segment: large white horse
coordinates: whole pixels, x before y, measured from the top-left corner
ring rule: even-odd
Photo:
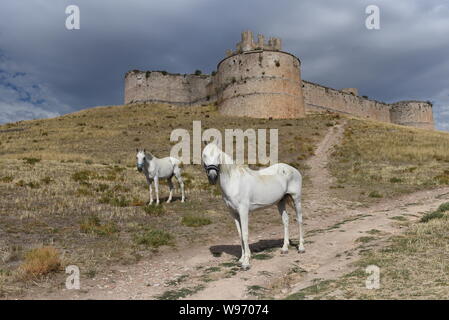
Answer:
[[[174,186],[173,188],[172,176],[175,176],[179,183],[182,197],[181,202],[185,202],[184,185],[181,173],[180,164],[181,164],[180,160],[172,157],[167,157],[159,159],[144,149],[142,150],[136,149],[137,168],[139,172],[143,172],[148,182],[150,195],[149,204],[153,204],[152,184],[154,180],[156,196],[156,204],[159,205],[159,179],[167,179],[170,192],[167,203],[171,203]]]
[[[244,166],[234,164],[230,156],[225,153],[214,143],[210,143],[205,146],[202,155],[203,162],[210,183],[214,184],[219,180],[223,198],[226,204],[230,208],[231,214],[235,220],[242,246],[242,255],[240,259],[243,269],[248,269],[250,265],[250,258],[251,254],[248,241],[248,230],[249,212],[272,205],[276,203],[284,225],[284,241],[281,253],[287,253],[289,246],[289,235],[288,226],[289,218],[286,208],[286,202],[290,199],[295,209],[299,226],[299,241],[298,252],[305,252],[302,227],[301,196],[302,177],[299,171],[293,167],[283,163],[279,163],[263,169],[256,171]]]

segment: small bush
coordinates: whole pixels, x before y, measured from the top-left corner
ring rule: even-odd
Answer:
[[[433,219],[437,219],[442,218],[446,215],[442,212],[436,211],[429,213],[427,213],[420,219],[421,220],[419,221],[424,223],[429,221]]]
[[[370,192],[368,196],[372,198],[382,198],[383,196],[383,195],[376,191],[371,191],[373,192]]]
[[[131,202],[130,205],[133,206],[138,207],[146,205],[144,204],[146,203],[139,198],[135,197],[134,197]]]
[[[187,214],[182,217],[181,223],[189,227],[198,227],[211,224],[212,222],[210,219],[201,215]]]
[[[8,183],[13,181],[14,178],[11,176],[5,176],[1,178],[0,177],[0,181],[4,183]]]
[[[444,212],[449,211],[449,202],[447,202],[442,204],[438,207],[437,211],[442,212]]]
[[[51,183],[52,181],[53,183],[53,179],[49,178],[51,177],[45,176],[47,177],[42,178],[40,181],[45,184],[47,185]]]
[[[99,184],[97,188],[96,189],[97,192],[103,192],[109,189],[109,186],[106,184]]]
[[[120,207],[125,207],[129,206],[130,202],[129,200],[122,196],[118,196],[111,199],[109,203],[113,206]]]
[[[449,211],[449,202],[447,202],[442,204],[441,204],[436,211],[429,213],[425,214],[420,220],[420,222],[427,222],[433,219],[437,219],[444,218],[448,215],[444,214]]]
[[[21,272],[22,270],[24,278],[30,278],[42,276],[51,272],[57,271],[60,268],[61,264],[59,253],[56,248],[49,246],[44,246],[46,247],[37,248],[30,251],[25,255],[25,259],[24,263],[20,267]]]
[[[82,221],[80,225],[80,231],[84,233],[92,234],[96,234],[102,236],[108,236],[113,234],[119,231],[118,227],[117,226],[114,222],[110,222],[102,224],[100,219],[97,215],[92,215]]]
[[[155,216],[159,216],[165,213],[165,208],[161,205],[146,205],[148,206],[144,206],[143,209],[147,214]]]
[[[131,201],[127,199],[123,196],[114,196],[111,192],[107,192],[109,193],[104,194],[99,200],[100,203],[107,204],[118,207],[125,207],[129,206],[130,202]]]
[[[96,175],[94,172],[86,170],[81,170],[83,171],[79,171],[73,174],[72,175],[72,179],[77,182],[86,182],[95,177]]]
[[[401,183],[403,180],[399,178],[395,177],[393,177],[389,180],[391,184],[392,183]]]
[[[81,196],[91,196],[93,195],[92,191],[91,191],[85,187],[80,187],[82,188],[78,188],[76,192],[76,195]]]
[[[173,243],[173,236],[170,234],[166,232],[161,230],[153,229],[154,230],[149,230],[144,233],[140,235],[136,236],[135,240],[137,244],[145,245],[146,246],[150,247],[157,248],[164,245],[172,245]]]
[[[23,159],[25,163],[28,164],[33,165],[41,161],[41,159],[35,158],[23,158],[22,161]]]

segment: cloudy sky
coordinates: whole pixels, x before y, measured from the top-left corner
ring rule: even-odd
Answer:
[[[336,88],[357,87],[361,95],[387,102],[409,99],[429,100],[433,102],[437,129],[449,130],[449,1],[443,0],[278,0],[171,0],[167,1],[147,0],[0,0],[0,123],[29,119],[55,116],[98,105],[117,105],[123,103],[123,79],[125,72],[131,69],[152,70],[166,70],[172,72],[191,73],[200,68],[205,74],[213,71],[227,49],[233,49],[240,38],[240,32],[247,29],[270,36],[277,36],[283,38],[283,49],[301,58],[303,79]],[[67,5],[77,5],[80,10],[80,29],[68,31],[65,26]],[[380,30],[368,30],[365,26],[367,5],[377,5],[380,9]]]

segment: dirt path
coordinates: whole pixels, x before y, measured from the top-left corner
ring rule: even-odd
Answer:
[[[242,299],[266,296],[281,298],[311,284],[314,279],[332,279],[351,271],[350,263],[357,259],[361,243],[357,241],[360,237],[367,236],[369,231],[373,229],[380,231],[384,238],[401,231],[401,226],[397,218],[413,220],[418,218],[423,213],[434,209],[445,199],[449,199],[449,188],[418,192],[396,199],[388,200],[368,208],[356,203],[334,199],[330,194],[329,190],[332,180],[327,168],[328,160],[334,146],[339,143],[343,133],[345,122],[331,128],[318,147],[314,156],[309,162],[312,187],[305,191],[304,209],[306,236],[306,253],[298,254],[293,246],[288,255],[281,255],[280,250],[283,234],[282,224],[270,228],[257,233],[250,233],[251,249],[253,253],[252,268],[248,271],[243,271],[236,265],[236,258],[241,253],[237,233],[217,242],[181,251],[162,254],[150,261],[142,261],[133,266],[112,268],[107,275],[88,280],[82,279],[81,290],[68,290],[64,289],[37,297],[45,299],[127,299],[181,298],[190,299]],[[291,218],[291,239],[297,239],[296,222]],[[278,215],[277,210],[273,207],[273,214]],[[255,214],[251,219],[258,219]]]

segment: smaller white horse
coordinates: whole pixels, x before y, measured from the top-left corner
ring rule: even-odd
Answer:
[[[210,184],[214,184],[219,180],[224,202],[228,207],[235,221],[241,241],[242,253],[240,260],[243,269],[248,269],[250,265],[250,250],[248,240],[248,232],[249,212],[276,204],[284,225],[284,241],[281,253],[287,253],[289,246],[289,233],[288,229],[289,217],[286,208],[286,204],[290,199],[296,212],[297,221],[299,226],[299,241],[298,252],[305,252],[302,226],[301,197],[302,177],[299,171],[293,167],[283,163],[279,163],[263,169],[256,171],[244,166],[234,164],[230,156],[225,153],[214,143],[210,143],[203,149],[202,158]]]
[[[137,168],[139,172],[143,172],[149,185],[150,198],[148,203],[151,205],[153,203],[152,184],[154,180],[156,196],[156,204],[160,204],[159,197],[159,179],[167,179],[170,192],[167,203],[171,203],[174,187],[171,178],[175,176],[180,186],[182,198],[181,197],[181,202],[185,201],[184,185],[180,167],[181,161],[172,157],[167,157],[159,159],[144,149],[142,150],[136,149]]]

